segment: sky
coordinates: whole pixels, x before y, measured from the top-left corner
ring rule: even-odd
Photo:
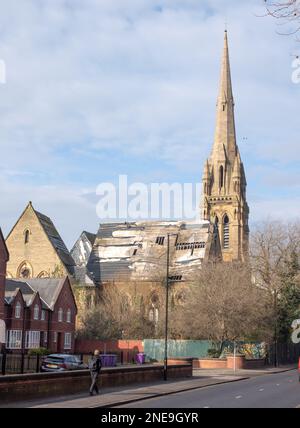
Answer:
[[[6,84],[0,84],[0,224],[6,236],[29,201],[39,211],[51,217],[69,249],[84,229],[96,233],[100,220],[96,213],[97,198],[96,189],[101,182],[117,183],[119,174],[127,174],[129,182],[197,183],[201,180],[204,162],[209,155],[213,144],[216,107],[225,24],[228,32],[236,116],[237,140],[247,176],[247,197],[250,208],[250,226],[266,219],[293,220],[300,216],[300,152],[299,148],[300,132],[299,109],[300,85],[292,82],[294,56],[300,49],[293,37],[279,36],[277,23],[270,17],[263,17],[263,0],[240,1],[226,0],[44,0],[2,1],[0,18],[0,58],[6,65]]]

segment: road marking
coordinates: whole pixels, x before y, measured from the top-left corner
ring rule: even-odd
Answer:
[[[264,388],[262,388],[258,390],[261,392],[264,391]]]
[[[237,399],[241,399],[243,397],[240,395],[235,397]]]
[[[204,406],[206,407],[202,407],[206,409],[207,408],[208,410],[209,406]]]
[[[280,386],[280,384],[276,384],[276,386]]]

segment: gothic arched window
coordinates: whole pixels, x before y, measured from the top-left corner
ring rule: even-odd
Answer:
[[[27,228],[27,230],[25,230],[24,235],[25,236],[24,239],[24,243],[27,244],[29,243],[29,240],[30,232]]]
[[[222,188],[223,188],[224,184],[224,167],[221,165],[219,169],[219,187]]]
[[[223,223],[223,247],[224,249],[228,249],[229,247],[229,240],[230,236],[229,229],[229,219],[227,215],[225,215]]]
[[[157,294],[155,293],[151,296],[150,301],[149,315],[149,319],[152,323],[153,321],[156,326],[159,320],[159,298]]]
[[[33,275],[33,271],[32,267],[29,263],[29,262],[24,261],[19,267],[17,271],[17,276],[18,278],[22,278],[26,279],[27,278],[31,278]]]

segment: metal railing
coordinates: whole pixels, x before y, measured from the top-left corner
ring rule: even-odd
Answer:
[[[43,357],[38,355],[16,354],[11,354],[5,353],[0,355],[0,374],[4,375],[15,374],[39,373]]]

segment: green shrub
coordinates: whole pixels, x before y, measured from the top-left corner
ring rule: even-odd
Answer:
[[[221,353],[219,349],[213,348],[211,348],[207,350],[208,357],[213,358],[219,358]]]
[[[48,349],[41,347],[42,348],[31,349],[28,351],[28,355],[33,356],[45,356],[50,354],[51,353]]]

